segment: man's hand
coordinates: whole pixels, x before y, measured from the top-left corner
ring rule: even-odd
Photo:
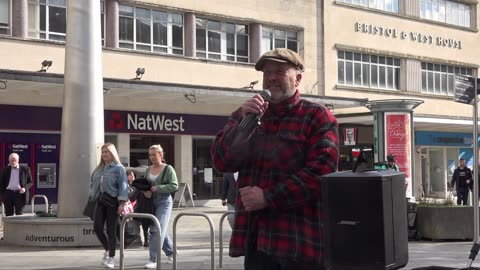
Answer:
[[[256,94],[242,105],[242,116],[244,116],[248,113],[252,113],[263,114],[268,107],[268,102],[264,101],[260,94]]]
[[[241,200],[244,206],[246,211],[251,211],[260,210],[265,208],[268,206],[264,196],[263,191],[262,189],[256,186],[251,187],[249,186],[247,187],[239,188]]]
[[[19,191],[20,194],[24,194],[26,191],[24,187],[22,187]]]

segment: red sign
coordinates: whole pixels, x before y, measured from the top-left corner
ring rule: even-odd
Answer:
[[[411,176],[412,171],[411,166],[412,155],[411,150],[411,121],[409,113],[385,113],[385,147],[386,151],[385,156],[392,154],[395,155],[396,164],[399,168],[399,170],[405,174],[405,178],[407,189],[407,197],[412,197]]]

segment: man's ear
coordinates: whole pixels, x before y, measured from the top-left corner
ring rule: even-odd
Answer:
[[[295,86],[298,87],[303,77],[302,73],[301,72],[297,72]]]

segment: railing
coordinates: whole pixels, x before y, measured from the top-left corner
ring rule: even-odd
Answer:
[[[124,253],[125,245],[124,241],[125,225],[128,220],[134,218],[134,217],[150,219],[156,227],[158,232],[156,235],[157,241],[157,270],[161,270],[161,250],[162,252],[161,243],[161,228],[160,224],[158,220],[155,216],[151,214],[139,213],[127,213],[123,218],[121,222],[120,229],[120,270],[124,270]],[[175,261],[175,254],[174,259]],[[175,243],[174,246],[175,248]]]
[[[211,251],[211,270],[215,270],[215,238],[215,234],[214,225],[212,220],[209,215],[208,215],[204,213],[190,212],[186,212],[184,213],[180,213],[175,217],[173,225],[173,251],[174,249],[173,258],[173,270],[177,270],[176,255],[177,255],[176,248],[176,225],[180,217],[185,216],[200,216],[206,218],[209,224],[210,228]]]
[[[228,211],[223,214],[220,219],[219,230],[219,268],[222,268],[223,258],[223,225],[225,218],[229,215],[234,215],[235,213],[235,211]]]
[[[45,213],[48,213],[48,205],[49,207],[48,198],[44,195],[34,195],[31,199],[31,213],[34,214],[35,212],[34,210],[35,198],[43,198],[45,202],[45,206],[46,208]]]

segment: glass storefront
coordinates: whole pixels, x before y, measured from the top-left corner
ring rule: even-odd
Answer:
[[[221,191],[223,179],[223,174],[214,169],[211,155],[210,154],[210,149],[214,138],[194,138],[193,141],[192,151],[193,163],[193,191],[194,199],[219,199],[221,195]]]
[[[172,165],[175,169],[174,150],[174,136],[162,136],[130,135],[130,167],[136,167],[142,165],[151,165],[148,155],[148,150],[150,146],[156,144],[160,144],[164,151],[164,158],[166,163]]]

